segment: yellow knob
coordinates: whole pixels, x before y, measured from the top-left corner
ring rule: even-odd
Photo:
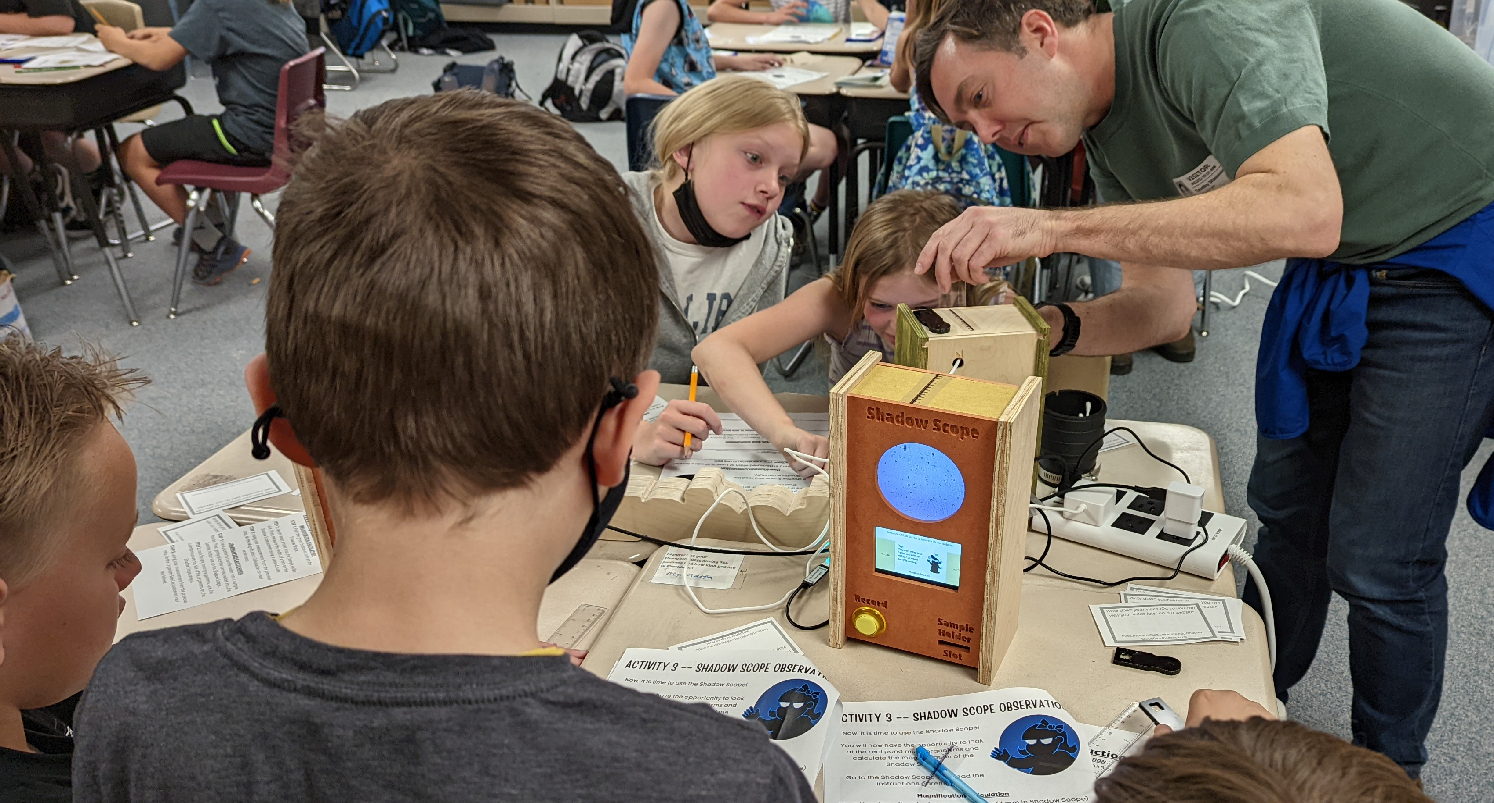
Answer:
[[[882,612],[875,608],[869,607],[861,607],[853,611],[852,618],[853,625],[858,632],[867,637],[877,637],[887,629],[887,622]]]

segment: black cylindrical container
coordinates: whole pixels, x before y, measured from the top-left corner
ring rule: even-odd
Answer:
[[[1098,441],[1105,431],[1107,406],[1103,399],[1087,391],[1070,389],[1048,393],[1045,397],[1042,434],[1038,464],[1040,480],[1063,491],[1094,470],[1099,450]]]

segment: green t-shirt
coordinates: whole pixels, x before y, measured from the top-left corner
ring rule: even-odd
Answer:
[[[1330,258],[1355,265],[1385,260],[1426,242],[1494,201],[1494,69],[1467,46],[1398,0],[1128,0],[1115,10],[1116,90],[1110,113],[1084,136],[1091,171],[1103,201],[1156,200],[1207,191],[1232,180],[1242,163],[1279,137],[1311,124],[1330,134],[1329,149],[1340,180],[1345,207],[1340,246]]]

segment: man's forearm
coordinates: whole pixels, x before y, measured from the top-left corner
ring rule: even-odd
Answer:
[[[1185,270],[1129,264],[1123,266],[1123,284],[1119,290],[1088,302],[1076,302],[1069,304],[1080,320],[1080,336],[1071,354],[1096,356],[1125,354],[1178,340],[1188,333],[1196,307],[1192,274]],[[1063,334],[1063,318],[1058,308],[1044,307],[1039,311],[1052,329],[1051,341],[1056,344]]]

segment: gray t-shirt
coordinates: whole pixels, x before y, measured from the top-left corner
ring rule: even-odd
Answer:
[[[273,137],[280,70],[285,63],[308,52],[306,24],[291,5],[273,0],[195,0],[169,34],[194,57],[211,64],[220,103],[226,108],[219,120],[226,134],[264,156],[273,152]]]
[[[179,801],[186,803],[317,801],[442,801],[814,801],[802,772],[759,726],[723,716],[706,706],[676,703],[610,683],[555,656],[404,655],[338,648],[296,635],[261,612],[243,618],[132,635],[109,651],[93,677],[75,722],[74,801]]]

